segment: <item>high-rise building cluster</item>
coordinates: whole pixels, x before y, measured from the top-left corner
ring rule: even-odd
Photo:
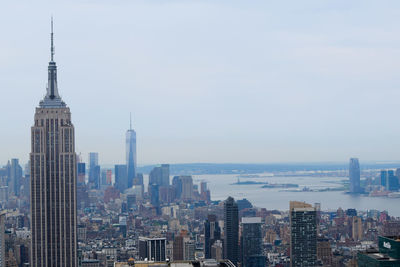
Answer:
[[[149,168],[141,168],[145,174],[139,172],[136,150],[136,133],[131,124],[125,135],[125,162],[112,166],[101,166],[99,152],[89,152],[86,163],[81,155],[76,155],[75,132],[70,109],[59,95],[57,80],[57,66],[54,60],[53,30],[51,36],[51,55],[48,67],[48,81],[46,94],[35,110],[33,125],[31,129],[31,150],[29,161],[23,168],[18,159],[11,159],[0,171],[0,266],[24,267],[29,266],[89,267],[164,266],[226,266],[230,267],[301,266],[400,266],[400,219],[389,215],[387,211],[370,210],[362,211],[351,208],[327,211],[321,210],[321,203],[289,202],[288,210],[282,211],[256,207],[248,199],[220,198],[212,201],[207,179],[191,175],[191,171],[176,170],[176,165],[163,164]],[[395,197],[399,194],[400,169],[363,171],[357,158],[350,158],[348,193]]]
[[[361,180],[361,171],[359,161],[357,158],[351,158],[349,166],[349,193],[354,194],[367,194],[373,197],[379,196],[394,197],[399,197],[400,195],[399,188],[400,190],[400,168],[394,169],[385,170],[381,170],[379,175],[371,178],[370,174],[366,173],[367,177],[363,180]]]

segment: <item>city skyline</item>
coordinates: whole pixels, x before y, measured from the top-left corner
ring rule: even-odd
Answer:
[[[3,18],[9,26],[5,27],[0,52],[2,59],[1,69],[5,77],[0,84],[7,96],[0,103],[1,112],[8,115],[0,118],[0,123],[9,127],[1,136],[3,151],[0,155],[0,163],[10,158],[19,158],[24,164],[28,158],[29,115],[42,94],[44,65],[42,59],[47,57],[45,34],[50,14],[54,14],[58,32],[60,69],[64,96],[76,114],[77,138],[77,152],[84,154],[97,150],[101,156],[101,163],[124,163],[124,134],[127,130],[129,112],[133,113],[138,139],[138,164],[201,162],[248,162],[343,161],[353,156],[364,160],[395,160],[400,158],[400,145],[397,139],[400,129],[395,123],[398,110],[396,103],[399,81],[396,71],[399,67],[400,56],[396,49],[400,42],[395,32],[399,4],[391,0],[391,6],[369,3],[338,1],[334,3],[294,2],[289,8],[280,3],[264,3],[259,0],[248,6],[238,2],[205,3],[172,1],[163,4],[142,2],[112,4],[99,1],[84,4],[64,3],[56,5],[26,3],[28,8],[22,10],[17,3],[5,3]],[[18,102],[18,112],[10,112],[14,108],[9,104]],[[73,21],[68,14],[76,10]],[[21,72],[26,73],[23,80],[18,78]],[[101,117],[101,122],[92,118]]]
[[[0,88],[7,88],[6,102],[0,97],[1,123],[8,127],[2,132],[4,165],[0,167],[0,266],[65,267],[200,266],[231,267],[360,266],[400,266],[400,206],[395,205],[400,197],[400,154],[397,148],[397,93],[397,63],[396,42],[400,42],[393,20],[400,20],[395,9],[369,2],[324,1],[308,0],[287,5],[273,2],[209,1],[92,1],[56,3],[46,0],[42,3],[6,3],[5,26],[6,45],[0,42],[0,56],[7,66]],[[49,18],[47,84],[41,87],[34,82],[45,75],[31,64],[41,56],[36,28],[40,27],[43,14],[51,9],[58,10],[57,44],[61,46],[61,57],[56,60],[53,17]],[[28,41],[8,46],[14,42],[8,33],[22,25],[27,27],[17,37],[33,35]],[[17,128],[25,125],[25,119],[17,116],[24,112],[30,113],[30,140]],[[46,88],[45,94],[29,112],[39,90],[33,88]],[[28,163],[18,152],[25,144],[30,151]],[[9,23],[14,9],[20,11],[15,24]],[[129,107],[129,129],[122,124]]]

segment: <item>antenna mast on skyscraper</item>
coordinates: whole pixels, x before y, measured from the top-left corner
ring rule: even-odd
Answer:
[[[55,54],[54,48],[53,35],[54,37],[53,28],[53,17],[51,17],[51,61],[53,61],[54,54]]]
[[[130,130],[132,130],[132,120],[131,111],[130,114]]]

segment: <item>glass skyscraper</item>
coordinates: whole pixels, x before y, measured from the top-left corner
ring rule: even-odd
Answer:
[[[228,198],[224,203],[224,254],[225,258],[230,260],[236,266],[239,259],[239,218],[238,205],[232,197],[228,197]]]
[[[133,186],[133,180],[135,179],[136,175],[137,162],[136,157],[136,133],[132,128],[132,123],[130,123],[130,129],[127,131],[126,136],[126,165],[127,169],[128,187],[129,188]]]
[[[242,217],[242,234],[241,238],[242,256],[242,267],[265,267],[265,258],[263,255],[262,234],[261,227],[261,217]]]
[[[360,181],[360,169],[359,162],[357,158],[351,158],[350,161],[349,165],[349,169],[350,189],[350,193],[359,193],[361,192]]]

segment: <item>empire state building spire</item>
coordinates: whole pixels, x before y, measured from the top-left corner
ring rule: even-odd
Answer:
[[[55,52],[54,45],[53,19],[51,19],[51,59],[49,63],[48,70],[48,78],[47,91],[46,95],[42,101],[40,103],[40,107],[64,107],[66,106],[59,95],[58,91],[57,80],[57,69],[56,62],[54,62],[54,56]]]
[[[34,123],[31,129],[31,151],[30,155],[31,179],[31,256],[30,267],[77,267],[77,241],[76,188],[77,162],[75,150],[75,130],[72,122],[70,109],[61,99],[57,90],[57,69],[54,60],[53,29],[51,35],[51,60],[48,67],[48,79],[47,94],[35,110]]]

